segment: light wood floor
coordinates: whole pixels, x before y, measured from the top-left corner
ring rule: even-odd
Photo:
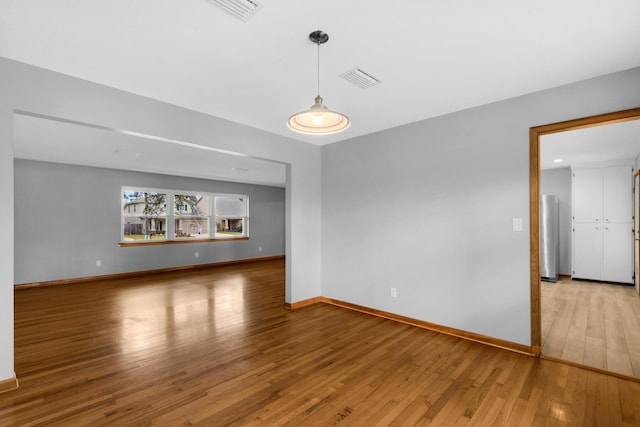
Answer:
[[[640,384],[556,362],[529,357],[321,303],[290,312],[284,309],[284,263],[278,260],[185,273],[173,273],[134,279],[16,290],[16,368],[20,389],[0,395],[0,426],[224,426],[411,426],[415,425],[540,426],[567,425],[640,426]]]
[[[557,283],[543,282],[541,290],[543,354],[590,366],[608,370],[631,376],[640,377],[640,299],[634,287],[630,286],[575,280],[563,276]]]

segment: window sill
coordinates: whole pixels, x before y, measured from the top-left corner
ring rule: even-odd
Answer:
[[[128,242],[119,242],[119,247],[145,246],[156,245],[162,245],[185,244],[202,243],[219,242],[234,241],[245,240],[249,240],[249,237],[231,237],[229,238],[198,239],[194,239],[188,240],[187,239],[181,240],[164,240],[158,241],[148,240],[144,240]]]

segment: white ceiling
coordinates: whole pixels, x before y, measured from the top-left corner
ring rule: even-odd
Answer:
[[[275,186],[285,187],[286,176],[284,164],[209,150],[202,146],[186,144],[182,141],[176,141],[148,136],[126,134],[110,129],[99,128],[20,114],[14,114],[14,156],[18,158],[147,172]],[[175,159],[185,158],[190,160],[182,162]]]
[[[463,0],[444,2],[427,1],[259,0],[264,6],[247,22],[240,21],[207,0],[117,0],[105,1],[75,0],[3,0],[0,4],[0,56],[13,59],[171,103],[312,144],[323,145],[420,120],[609,73],[640,66],[640,1],[632,0],[584,1],[580,0],[520,2],[505,0]],[[316,48],[307,35],[318,28],[328,33],[331,39],[321,47],[321,93],[328,107],[349,115],[353,125],[343,133],[327,136],[306,136],[294,133],[285,126],[289,115],[310,107],[316,94]],[[383,83],[368,89],[360,89],[339,76],[357,66],[379,78]],[[50,126],[39,119],[22,117],[27,124]],[[67,133],[78,127],[67,124]],[[149,161],[145,168],[158,170]]]
[[[624,122],[544,135],[540,139],[540,169],[548,169],[586,165],[601,162],[611,162],[621,160],[634,160],[640,153],[640,120]],[[562,160],[562,162],[554,162],[554,160]]]

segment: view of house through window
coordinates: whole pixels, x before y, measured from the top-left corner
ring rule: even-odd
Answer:
[[[243,235],[245,230],[245,223],[247,208],[246,198],[243,196],[229,197],[231,196],[216,196],[215,201],[216,237]]]
[[[243,195],[192,193],[190,192],[122,187],[122,242],[132,242],[154,240],[191,240],[248,237],[248,198]]]
[[[166,239],[167,212],[166,205],[167,193],[136,191],[123,191],[123,208],[124,240]]]
[[[200,195],[176,194],[174,197],[175,227],[174,238],[210,238],[209,230],[210,218],[210,209],[211,197],[208,195]]]

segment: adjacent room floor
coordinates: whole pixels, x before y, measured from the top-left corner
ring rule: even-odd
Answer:
[[[640,378],[640,297],[633,286],[576,280],[563,276],[557,283],[542,282],[541,293],[542,315],[542,354],[590,366]]]

